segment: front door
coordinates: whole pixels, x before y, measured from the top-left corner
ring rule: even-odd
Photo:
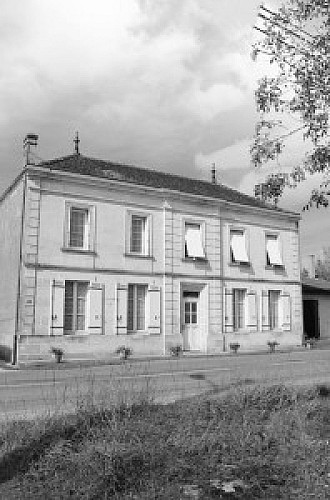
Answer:
[[[183,292],[183,346],[184,350],[192,351],[197,350],[201,350],[201,335],[199,321],[200,321],[199,306],[199,292]]]

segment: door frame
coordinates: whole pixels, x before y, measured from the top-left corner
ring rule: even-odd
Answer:
[[[184,305],[185,301],[183,296],[184,292],[194,292],[199,294],[198,301],[198,320],[200,340],[200,348],[198,352],[206,353],[207,351],[208,321],[209,323],[208,291],[208,287],[206,283],[186,282],[181,282],[180,287],[180,331],[183,341],[184,315]]]

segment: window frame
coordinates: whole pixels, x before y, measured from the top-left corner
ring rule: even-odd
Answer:
[[[250,257],[250,251],[249,244],[248,231],[246,228],[239,226],[230,226],[229,229],[229,264],[232,266],[244,266],[246,267],[251,266]],[[232,241],[231,235],[236,232],[237,233],[242,233],[244,237],[245,246],[245,250],[247,255],[247,261],[241,261],[237,260],[237,261],[233,259],[233,253],[231,245],[231,239]]]
[[[142,211],[128,210],[126,214],[126,236],[125,255],[133,257],[144,258],[152,258],[152,214]],[[141,218],[145,219],[145,223],[144,248],[142,252],[132,251],[132,247],[131,243],[132,239],[132,223],[133,217]]]
[[[232,291],[233,297],[232,295],[233,306],[232,304],[233,324],[233,332],[238,333],[246,330],[247,328],[247,289],[243,288],[233,288]],[[236,294],[237,296],[239,292],[243,294],[242,308],[241,313],[242,311],[242,325],[237,325],[237,304],[239,304],[236,299]]]
[[[95,206],[88,204],[76,202],[67,201],[65,204],[64,237],[64,244],[62,250],[64,251],[82,253],[95,253]],[[83,245],[82,247],[76,246],[71,245],[71,210],[81,210],[87,212],[87,220],[85,230]]]
[[[127,286],[127,334],[131,335],[134,334],[144,333],[148,330],[147,321],[147,311],[148,289],[148,285],[144,283],[129,283]],[[138,328],[138,324],[140,319],[138,316],[139,312],[138,303],[138,288],[144,288],[144,309],[143,328]],[[134,290],[133,291],[133,308],[130,307],[130,289]],[[130,319],[130,313],[131,309],[133,317]],[[129,327],[132,325],[132,328]]]
[[[63,335],[70,335],[74,336],[79,335],[86,335],[88,332],[88,328],[87,324],[88,318],[88,312],[89,308],[88,303],[88,297],[90,282],[82,280],[65,280],[64,285],[64,292],[63,329]],[[84,329],[77,329],[78,321],[78,285],[80,284],[85,285],[84,308]],[[68,283],[72,283],[73,286],[72,291],[72,322],[73,328],[70,330],[66,329],[66,317],[68,316],[66,313],[66,298],[67,294],[66,289]]]
[[[267,231],[265,233],[265,265],[266,269],[284,269],[283,254],[283,248],[281,236],[279,232],[275,232]],[[282,263],[280,264],[271,264],[268,258],[267,243],[267,238],[271,238],[269,237],[273,238],[275,237],[278,243],[278,246],[281,259]]]
[[[185,218],[182,222],[182,226],[183,242],[182,244],[183,260],[188,261],[207,261],[206,250],[206,226],[204,220],[189,218]],[[195,226],[199,226],[200,235],[200,239],[204,255],[203,257],[197,256],[192,256],[186,255],[186,226],[188,225]]]
[[[281,307],[281,290],[273,289],[269,290],[268,291],[268,316],[269,330],[272,331],[276,331],[280,330]],[[271,304],[271,296],[276,294],[277,298],[277,316],[273,316]],[[272,318],[276,317],[276,321],[272,325]]]

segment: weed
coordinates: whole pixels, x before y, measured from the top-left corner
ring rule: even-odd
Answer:
[[[0,497],[21,499],[66,498],[81,499],[134,498],[139,500],[189,498],[196,493],[202,498],[274,498],[327,498],[328,476],[328,440],[330,433],[329,404],[330,398],[324,396],[324,387],[298,390],[280,385],[248,387],[242,384],[236,386],[224,397],[210,399],[204,396],[163,406],[150,403],[141,395],[140,401],[111,404],[96,402],[96,398],[77,408],[74,413],[31,422],[14,422],[5,426],[0,435]]]

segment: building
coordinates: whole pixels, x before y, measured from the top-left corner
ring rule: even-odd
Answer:
[[[302,283],[303,313],[304,337],[307,339],[314,339],[318,340],[318,346],[330,346],[330,282],[325,280],[312,278],[304,278]]]
[[[63,347],[68,358],[110,357],[119,345],[130,346],[136,355],[166,355],[171,346],[182,345],[185,350],[207,353],[228,351],[231,343],[238,342],[242,349],[267,349],[267,341],[276,340],[283,346],[302,345],[302,302],[300,276],[298,215],[268,206],[257,200],[222,185],[86,157],[77,153],[72,155],[34,165],[29,163],[0,199],[0,218],[2,231],[0,297],[0,356],[14,362],[50,358],[50,347]]]

